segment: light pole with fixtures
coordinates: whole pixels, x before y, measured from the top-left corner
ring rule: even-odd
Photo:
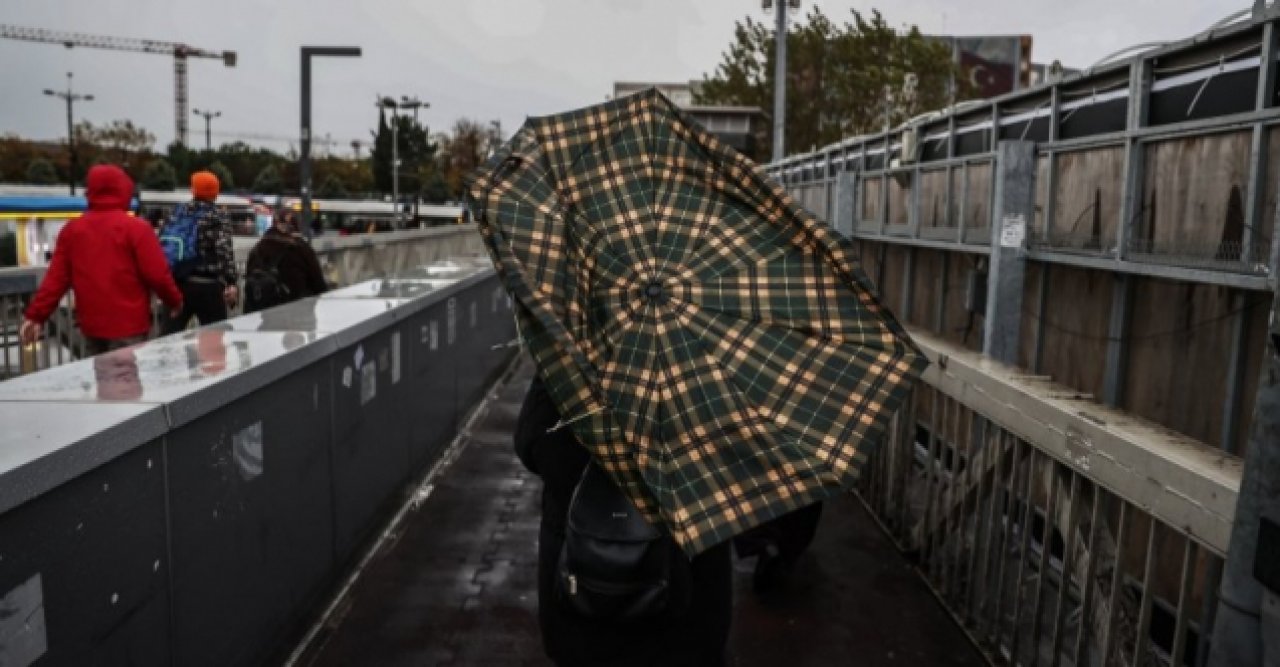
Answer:
[[[211,151],[211,119],[220,117],[222,115],[220,111],[201,111],[198,109],[193,109],[193,113],[204,118],[206,126],[206,151]]]
[[[376,106],[383,109],[390,109],[392,117],[392,176],[393,202],[396,223],[401,221],[401,212],[399,192],[400,161],[398,155],[398,109],[412,109],[414,113],[414,120],[416,125],[418,118],[418,109],[429,108],[430,104],[416,98],[402,95],[398,103],[392,96],[381,96],[377,99]]]
[[[69,160],[69,169],[68,178],[70,195],[75,196],[75,183],[78,166],[77,153],[75,145],[73,117],[73,104],[78,101],[92,101],[95,97],[91,94],[80,94],[72,92],[72,80],[73,76],[72,72],[67,72],[67,92],[61,92],[50,89],[44,89],[43,93],[49,96],[58,97],[66,102],[67,116]]]

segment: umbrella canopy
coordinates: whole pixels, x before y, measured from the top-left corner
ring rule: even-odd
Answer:
[[[529,120],[475,177],[469,192],[471,206],[504,286],[514,297],[522,337],[564,421],[649,520],[666,526],[685,551],[692,555],[763,522],[848,488],[926,360],[874,295],[849,242],[803,209],[751,162],[698,127],[657,91],[651,90],[589,108]]]

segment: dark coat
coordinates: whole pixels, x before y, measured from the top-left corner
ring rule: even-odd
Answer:
[[[624,625],[611,624],[584,618],[561,607],[555,600],[556,566],[565,535],[565,525],[572,494],[590,456],[567,428],[547,433],[561,418],[540,380],[535,379],[526,397],[515,429],[515,450],[525,466],[544,480],[538,574],[539,617],[545,652],[561,667],[592,665],[618,667],[648,665],[700,667],[722,665],[732,612],[732,575],[729,543],[719,544],[693,559],[693,606],[687,617]]]
[[[290,290],[290,299],[294,300],[323,293],[329,289],[314,249],[296,234],[286,234],[272,227],[263,236],[250,253],[246,266],[246,275],[258,268],[269,268],[275,264],[282,283]]]

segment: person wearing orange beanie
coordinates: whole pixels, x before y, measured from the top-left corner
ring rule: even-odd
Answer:
[[[164,328],[166,334],[178,332],[185,329],[194,315],[201,325],[226,320],[229,308],[234,307],[238,300],[238,275],[229,225],[223,218],[216,205],[220,184],[216,174],[203,170],[192,173],[190,180],[192,201],[178,208],[166,226],[173,225],[173,236],[183,236],[178,228],[195,225],[195,256],[192,267],[182,263],[178,284],[185,298],[181,312],[166,321]],[[166,238],[166,230],[162,229],[160,234],[162,241]]]
[[[191,189],[193,198],[202,201],[215,202],[220,190],[220,184],[216,175],[209,171],[196,171],[191,176]]]

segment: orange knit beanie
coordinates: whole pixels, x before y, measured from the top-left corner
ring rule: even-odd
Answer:
[[[191,174],[191,189],[193,197],[196,199],[208,201],[215,201],[219,193],[220,185],[217,176],[213,173],[209,171],[198,171]]]

